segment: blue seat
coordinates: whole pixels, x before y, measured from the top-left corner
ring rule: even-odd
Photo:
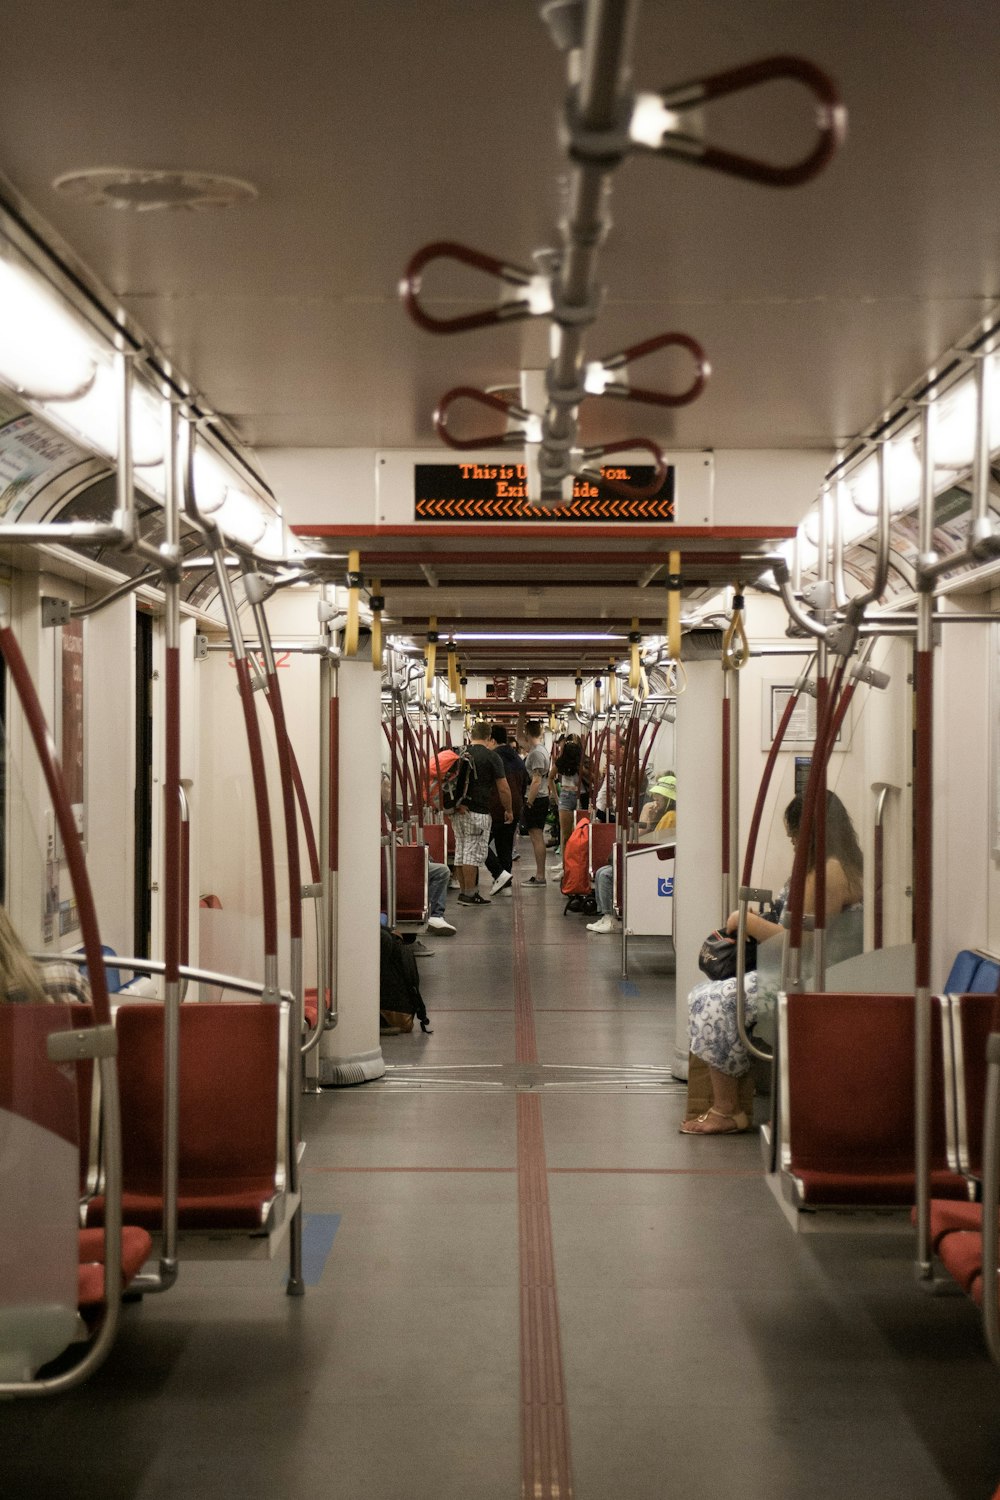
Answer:
[[[977,972],[984,961],[982,956],[970,950],[961,950],[955,957],[944,987],[944,993],[950,994],[971,993],[976,992],[973,982]]]
[[[995,993],[1000,985],[1000,966],[996,961],[983,957],[973,977],[967,993],[984,994]]]
[[[122,988],[121,972],[119,968],[109,966],[106,962],[105,969],[107,986],[109,993],[118,993]],[[106,959],[117,957],[116,949],[102,943],[101,950]],[[84,964],[81,968],[81,974],[89,980],[88,968]],[[81,954],[84,950],[81,947],[77,952]]]

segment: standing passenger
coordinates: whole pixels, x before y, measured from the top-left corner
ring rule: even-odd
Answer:
[[[463,904],[489,904],[489,899],[481,896],[475,888],[479,867],[486,862],[492,823],[490,810],[494,788],[499,798],[505,823],[513,823],[512,803],[503,761],[494,749],[490,726],[483,721],[477,721],[472,725],[468,754],[473,763],[462,799],[456,809],[454,823],[456,841],[455,866],[460,886],[459,902]],[[460,767],[460,776],[465,768]]]
[[[487,868],[494,879],[490,894],[495,895],[510,884],[512,876],[513,848],[516,825],[521,813],[525,778],[525,764],[515,748],[508,743],[506,727],[495,723],[491,729],[492,744],[505,766],[507,783],[510,791],[513,819],[508,821],[498,797],[491,809],[492,821],[492,840],[494,851],[488,854],[486,861]]]
[[[544,831],[549,811],[550,756],[544,745],[542,725],[539,720],[528,720],[524,728],[530,748],[526,757],[527,790],[525,796],[525,823],[531,841],[536,863],[535,874],[521,883],[526,886],[534,887],[546,885],[545,848]]]

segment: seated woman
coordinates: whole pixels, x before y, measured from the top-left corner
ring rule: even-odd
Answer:
[[[642,807],[639,818],[639,836],[654,834],[667,836],[676,825],[676,779],[674,771],[665,771],[658,776],[649,791],[649,799]]]
[[[88,1002],[90,998],[89,985],[77,966],[58,958],[44,959],[36,963],[24,946],[6,909],[0,905],[0,1003],[29,1004]]]
[[[736,978],[718,981],[706,981],[694,987],[688,998],[690,1050],[709,1065],[713,1101],[707,1113],[682,1123],[681,1133],[703,1135],[738,1133],[750,1129],[749,1117],[738,1109],[739,1079],[749,1071],[750,1061],[736,1026]],[[846,809],[835,794],[828,791],[826,818],[826,922],[861,904],[863,886],[863,859],[857,836]],[[774,1001],[774,994],[761,985],[757,971],[745,974],[746,1025],[751,1027],[764,1006]],[[781,938],[783,927],[755,913],[747,913],[747,933],[761,943]],[[812,913],[815,903],[815,827],[811,842],[804,895],[805,912]],[[785,810],[785,829],[794,843],[798,834],[802,809],[802,797],[795,797]],[[726,931],[735,932],[739,923],[736,911],[727,918]]]

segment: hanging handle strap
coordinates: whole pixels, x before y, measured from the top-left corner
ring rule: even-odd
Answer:
[[[611,444],[583,450],[584,465],[573,472],[579,477],[598,483],[604,488],[625,499],[634,500],[653,497],[658,494],[667,476],[668,468],[667,459],[657,444],[649,439],[632,438]],[[651,481],[644,485],[635,485],[607,478],[589,466],[612,454],[642,449],[651,454],[655,463],[654,475]]]
[[[711,367],[703,348],[692,336],[679,332],[667,332],[629,347],[587,367],[584,384],[589,393],[602,395],[670,408],[683,406],[692,402],[700,395],[711,373]],[[628,378],[628,366],[662,349],[673,347],[688,350],[696,366],[693,382],[684,390],[677,393],[663,392],[633,385]],[[620,378],[614,379],[616,372],[621,372]]]
[[[410,259],[400,283],[400,295],[411,318],[426,331],[437,334],[449,334],[550,313],[553,306],[548,277],[501,261],[492,256],[456,242],[440,241],[427,244]],[[513,294],[501,292],[501,300],[494,306],[449,318],[438,318],[428,313],[419,301],[423,271],[430,263],[443,259],[453,260],[495,277],[504,287],[516,289]]]
[[[448,429],[448,417],[451,406],[458,400],[470,401],[501,413],[518,421],[527,422],[531,414],[501,397],[471,386],[459,386],[450,390],[440,399],[433,418],[435,429],[441,439],[449,446],[460,451],[465,451],[493,447],[519,447],[529,440],[527,430],[523,428],[511,429],[467,439],[456,438]]]
[[[801,57],[779,54],[667,89],[658,95],[637,95],[631,130],[634,144],[674,158],[769,186],[797,186],[813,178],[826,166],[846,137],[846,110],[834,83],[819,67]],[[811,151],[796,162],[783,166],[709,145],[690,132],[678,128],[678,117],[707,103],[778,79],[802,83],[816,98],[817,139]]]

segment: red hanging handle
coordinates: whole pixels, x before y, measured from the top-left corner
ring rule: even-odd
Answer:
[[[823,170],[846,137],[846,110],[833,80],[813,63],[795,56],[777,55],[667,89],[659,96],[665,108],[678,113],[767,82],[785,78],[803,84],[817,99],[816,119],[818,134],[814,148],[798,161],[784,167],[703,143],[690,136],[667,132],[658,146],[651,148],[662,154],[749,180],[773,186],[796,186],[809,180]]]
[[[449,446],[460,451],[502,446],[520,446],[526,441],[527,435],[524,429],[506,430],[469,439],[459,439],[448,430],[448,416],[451,406],[458,400],[470,401],[523,421],[528,419],[528,413],[501,397],[470,386],[459,386],[448,391],[440,400],[433,416],[434,427],[440,438]]]
[[[603,395],[666,407],[680,407],[694,401],[701,393],[711,373],[711,368],[703,347],[691,336],[678,332],[668,332],[641,342],[599,361],[605,371],[625,369],[631,364],[663,348],[676,347],[685,349],[691,354],[696,366],[695,377],[686,390],[675,394],[660,392],[623,383],[611,383],[604,390]]]
[[[420,304],[421,274],[427,265],[438,259],[451,259],[493,276],[507,285],[522,287],[529,285],[536,279],[531,271],[505,263],[491,256],[456,242],[442,241],[428,244],[418,251],[409,262],[399,285],[400,296],[411,318],[426,331],[438,334],[450,334],[525,318],[534,315],[528,299],[513,299],[479,311],[450,318],[437,318],[428,313]]]
[[[649,439],[631,438],[598,448],[584,450],[585,462],[593,462],[615,453],[637,450],[645,450],[653,456],[655,463],[655,472],[652,480],[647,485],[634,485],[597,475],[582,468],[573,472],[579,477],[596,482],[623,498],[633,500],[655,497],[666,479],[668,468],[667,459],[657,444]]]

